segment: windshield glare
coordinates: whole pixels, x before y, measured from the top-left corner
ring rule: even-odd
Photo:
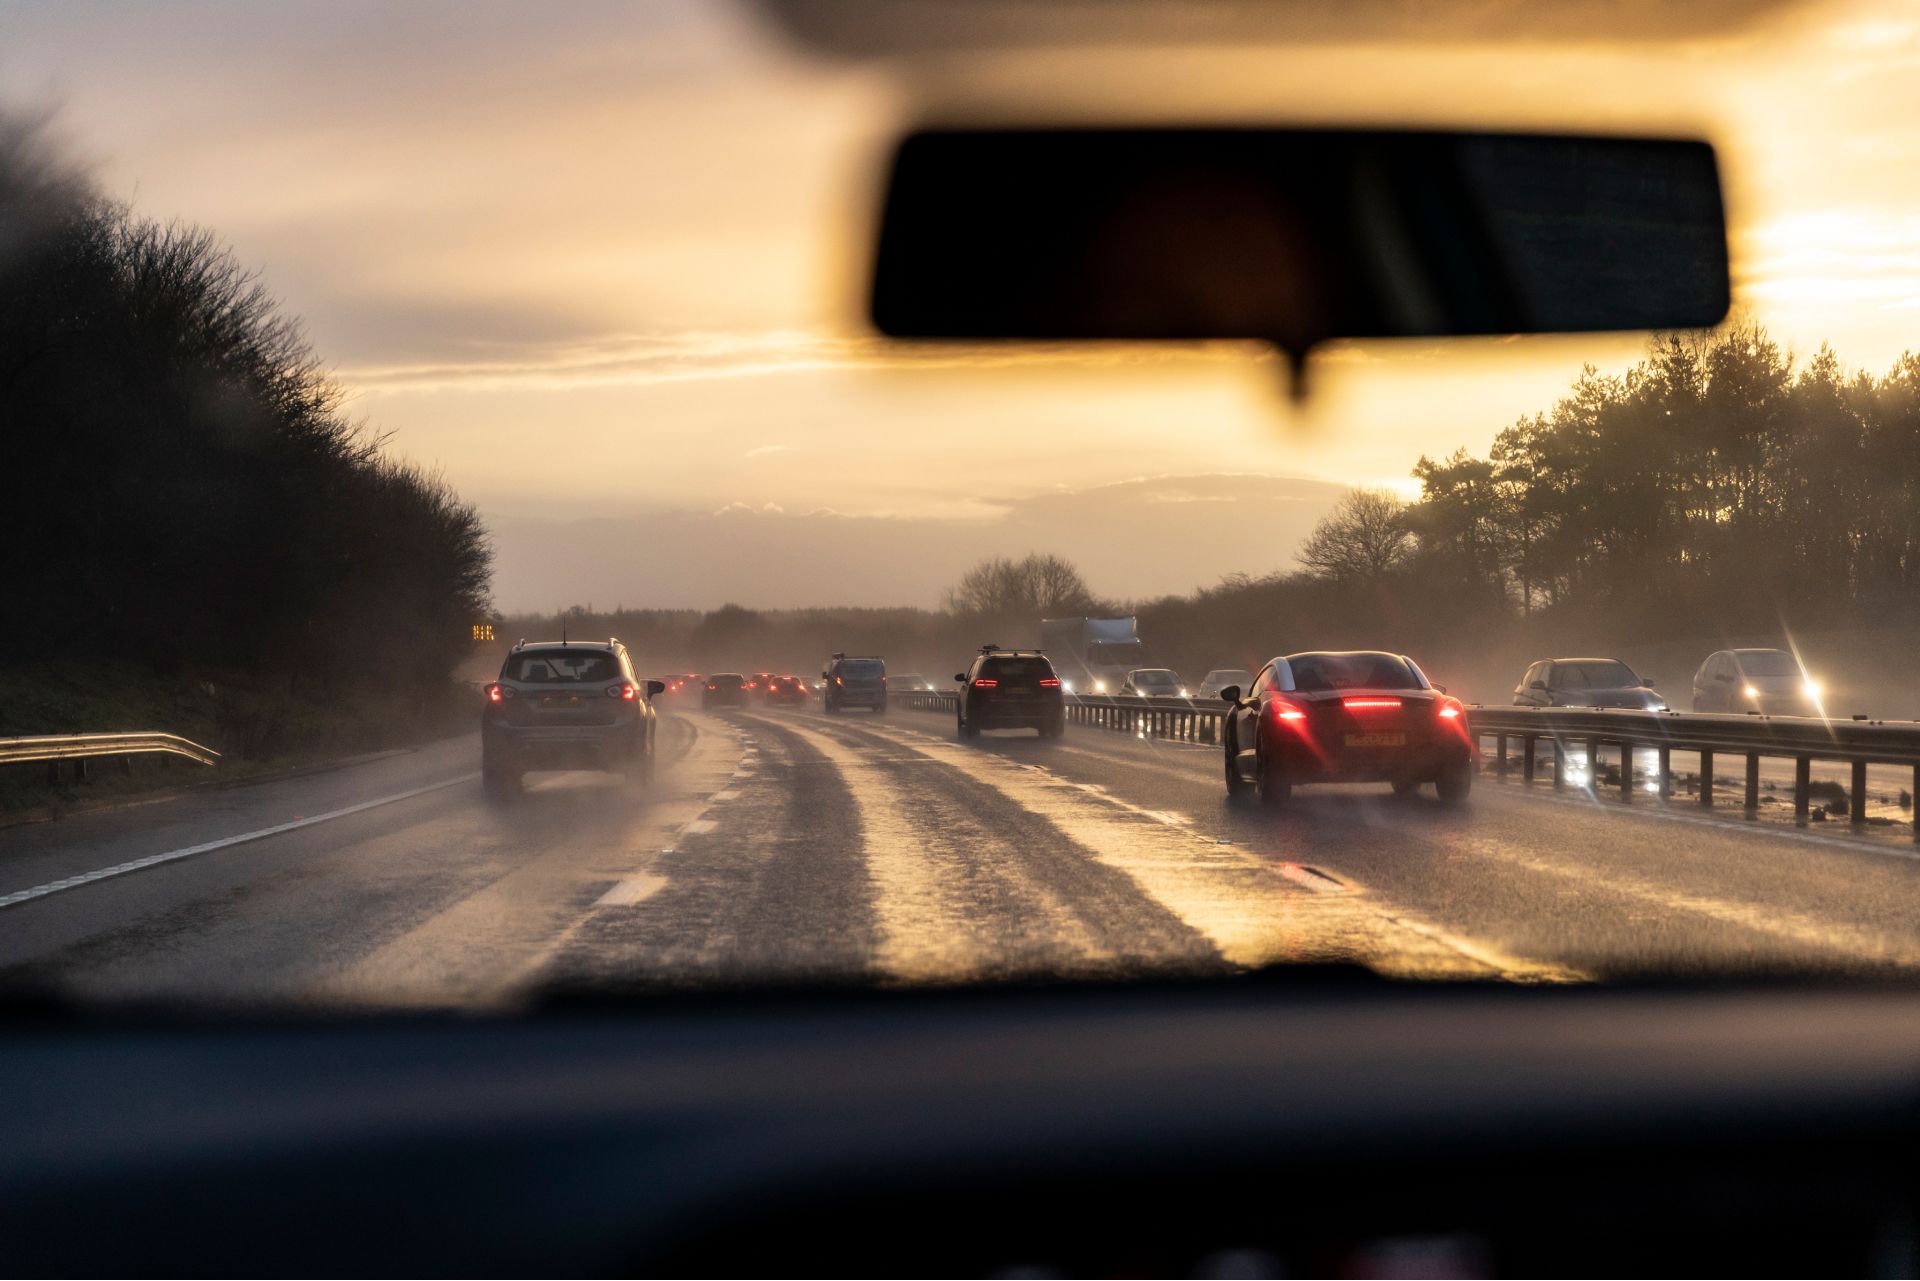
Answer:
[[[998,5],[980,21],[862,22],[859,56],[822,42],[799,0],[621,5],[12,2],[0,59],[0,996],[280,1010],[531,1009],[548,994],[1122,982],[1351,968],[1403,983],[1582,984],[1755,975],[1904,982],[1920,971],[1920,875],[1913,864],[1920,705],[1920,26],[1895,4],[1708,6],[1467,4],[1286,6],[1250,40],[1194,38],[1264,6],[1078,6]],[[1299,317],[1345,297],[1392,300],[1407,332],[1459,329],[1623,275],[1628,251],[1574,255],[1540,278],[1512,274],[1547,174],[1520,146],[1482,175],[1506,196],[1445,226],[1396,219],[1390,168],[1341,170],[1338,231],[1177,151],[1146,187],[1091,148],[1084,229],[1035,244],[1008,310],[1044,319],[1065,298],[1116,325],[1169,324],[1167,339],[887,338],[873,310],[890,173],[903,139],[990,122],[1089,131],[1322,128],[1669,137],[1718,163],[1735,270],[1732,313],[1708,330],[1304,342]],[[1008,176],[993,196],[1012,234],[1064,225]],[[1651,178],[1631,189],[1648,220],[1672,213],[1677,187]],[[1183,211],[1220,230],[1217,244],[1155,239]],[[1717,280],[1719,238],[1702,234],[1684,262]],[[1248,264],[1299,264],[1243,290]]]

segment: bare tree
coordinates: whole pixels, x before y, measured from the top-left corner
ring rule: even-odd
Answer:
[[[1023,558],[994,557],[975,564],[946,595],[947,609],[956,614],[1013,619],[1085,611],[1094,607],[1096,601],[1079,570],[1065,559],[1051,554],[1031,553]]]
[[[1335,582],[1366,582],[1376,580],[1403,566],[1409,554],[1413,540],[1407,525],[1405,504],[1387,490],[1354,488],[1319,523],[1297,553],[1299,561],[1313,576]]]

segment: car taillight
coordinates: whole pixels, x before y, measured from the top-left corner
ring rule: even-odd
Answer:
[[[833,679],[835,685],[843,685],[843,679],[839,676],[835,676]]]
[[[1306,713],[1302,708],[1284,700],[1275,699],[1269,703],[1270,713],[1275,720],[1291,723],[1297,723],[1306,721]]]
[[[1043,688],[1058,688],[1061,684],[1060,680],[1053,678],[1043,678],[1038,683]]]
[[[974,682],[974,688],[997,688],[998,684],[997,679],[976,679]]]
[[[487,686],[487,696],[490,703],[498,703],[514,697],[514,689],[496,683]]]
[[[637,689],[631,684],[622,683],[608,688],[607,693],[609,697],[620,699],[627,701],[633,701],[637,699]]]
[[[1439,702],[1437,713],[1438,718],[1449,721],[1458,721],[1464,715],[1464,705],[1457,699],[1450,697],[1444,697]]]
[[[717,684],[709,682],[706,686],[709,691],[717,690]]]
[[[1397,710],[1402,707],[1402,700],[1395,698],[1362,698],[1347,698],[1342,700],[1342,707],[1349,711],[1372,711]]]

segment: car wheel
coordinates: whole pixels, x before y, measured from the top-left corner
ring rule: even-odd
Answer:
[[[637,787],[647,787],[653,782],[655,775],[655,756],[650,735],[643,743],[639,750],[630,754],[625,767],[625,779],[631,785]]]
[[[490,802],[505,803],[512,801],[521,792],[521,773],[498,762],[483,759],[482,770],[482,781],[483,793]]]
[[[1064,714],[1051,720],[1042,728],[1042,735],[1047,738],[1058,739],[1064,737],[1065,725]]]
[[[1464,757],[1444,767],[1435,780],[1440,799],[1447,804],[1459,804],[1465,801],[1470,793],[1473,780],[1473,765],[1470,759]]]
[[[972,739],[977,738],[979,731],[977,727],[969,723],[961,712],[957,712],[956,716],[958,736],[963,739]]]
[[[1276,808],[1285,805],[1290,798],[1292,785],[1283,766],[1268,759],[1264,751],[1260,751],[1257,756],[1256,779],[1255,785],[1259,799],[1263,805]]]
[[[1222,735],[1224,751],[1224,773],[1227,796],[1231,799],[1241,799],[1245,797],[1250,785],[1241,775],[1237,765],[1237,743],[1230,727],[1228,732]]]
[[[887,714],[888,707],[887,703],[884,699],[875,706],[874,710],[876,715],[883,716]]]

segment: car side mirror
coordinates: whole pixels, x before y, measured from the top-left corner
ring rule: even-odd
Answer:
[[[1546,691],[1548,687],[1545,682],[1537,680],[1530,682],[1528,688],[1532,690]]]
[[[964,673],[958,673],[954,675],[954,680],[959,683],[965,683],[966,679],[967,679]]]
[[[1433,688],[1438,692],[1442,694],[1447,694],[1447,687],[1443,684],[1435,684]]]
[[[1733,679],[1732,675],[1724,672],[1716,675],[1713,679],[1722,682],[1730,683]]]
[[[649,699],[664,692],[666,688],[666,683],[659,680],[651,679],[645,682],[647,695]]]
[[[1240,700],[1240,687],[1236,685],[1230,685],[1220,689],[1219,696],[1222,701],[1229,704],[1238,704]]]
[[[1643,677],[1642,680],[1645,687],[1652,688],[1656,686],[1657,682],[1652,677]]]

